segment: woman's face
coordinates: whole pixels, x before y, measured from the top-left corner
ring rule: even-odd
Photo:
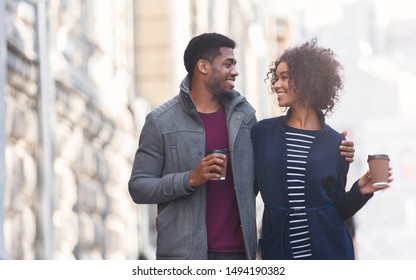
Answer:
[[[284,107],[291,107],[298,103],[298,95],[295,93],[294,88],[289,85],[289,70],[286,62],[280,62],[277,67],[275,72],[275,76],[276,80],[272,86],[275,93],[276,93],[278,102],[279,102],[279,106]]]

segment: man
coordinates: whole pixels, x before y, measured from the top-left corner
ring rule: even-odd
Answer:
[[[133,165],[129,186],[130,195],[136,204],[158,204],[158,215],[156,221],[157,233],[157,259],[255,259],[257,242],[255,200],[257,191],[254,185],[254,168],[253,151],[250,134],[251,128],[256,122],[255,111],[245,98],[233,89],[238,73],[234,54],[235,42],[226,36],[215,33],[205,33],[191,39],[184,53],[184,63],[188,74],[181,83],[179,94],[148,114],[143,127]],[[218,172],[223,167],[225,160],[223,155],[215,154],[205,155],[206,150],[228,149],[227,171],[226,180],[211,180],[219,178]],[[352,142],[347,141],[342,148],[352,160],[354,153]]]

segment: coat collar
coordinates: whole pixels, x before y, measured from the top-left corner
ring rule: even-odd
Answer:
[[[182,105],[183,110],[189,114],[196,115],[196,107],[192,99],[190,92],[190,78],[188,74],[181,82],[180,87],[179,99]],[[232,111],[234,111],[236,105],[245,101],[245,97],[241,95],[237,90],[233,90],[230,97],[225,100],[223,104],[225,108],[227,114]],[[244,119],[247,123],[252,116],[255,112],[254,108],[250,106],[249,111],[240,112],[244,114]]]

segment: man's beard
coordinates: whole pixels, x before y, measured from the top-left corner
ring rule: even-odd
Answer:
[[[219,95],[218,99],[221,104],[225,104],[223,103],[227,100],[230,100],[232,97],[232,91],[221,90],[223,91],[219,93]]]
[[[207,83],[208,88],[209,88],[213,95],[214,96],[216,97],[221,104],[223,104],[224,101],[231,98],[231,96],[232,90],[227,90],[222,87],[220,82],[216,79],[215,78],[211,78]]]

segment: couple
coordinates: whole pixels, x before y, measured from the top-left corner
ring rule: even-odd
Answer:
[[[201,259],[222,260],[255,259],[257,250],[256,211],[256,196],[259,190],[265,204],[260,242],[261,259],[354,259],[353,245],[345,221],[360,209],[376,191],[370,183],[370,176],[368,172],[354,183],[350,191],[346,192],[345,188],[349,162],[353,162],[354,144],[325,124],[324,115],[332,109],[342,84],[339,72],[341,68],[330,50],[322,49],[313,41],[287,51],[274,63],[268,75],[272,91],[276,94],[280,106],[289,108],[286,116],[256,122],[255,109],[233,88],[238,74],[234,53],[235,41],[218,33],[205,33],[191,39],[184,53],[184,63],[188,74],[181,83],[179,94],[148,114],[141,133],[129,183],[129,192],[134,202],[140,204],[157,204],[157,259]],[[221,154],[204,155],[206,150],[228,149],[228,160]],[[226,161],[227,167],[226,180],[218,180],[218,173]]]

